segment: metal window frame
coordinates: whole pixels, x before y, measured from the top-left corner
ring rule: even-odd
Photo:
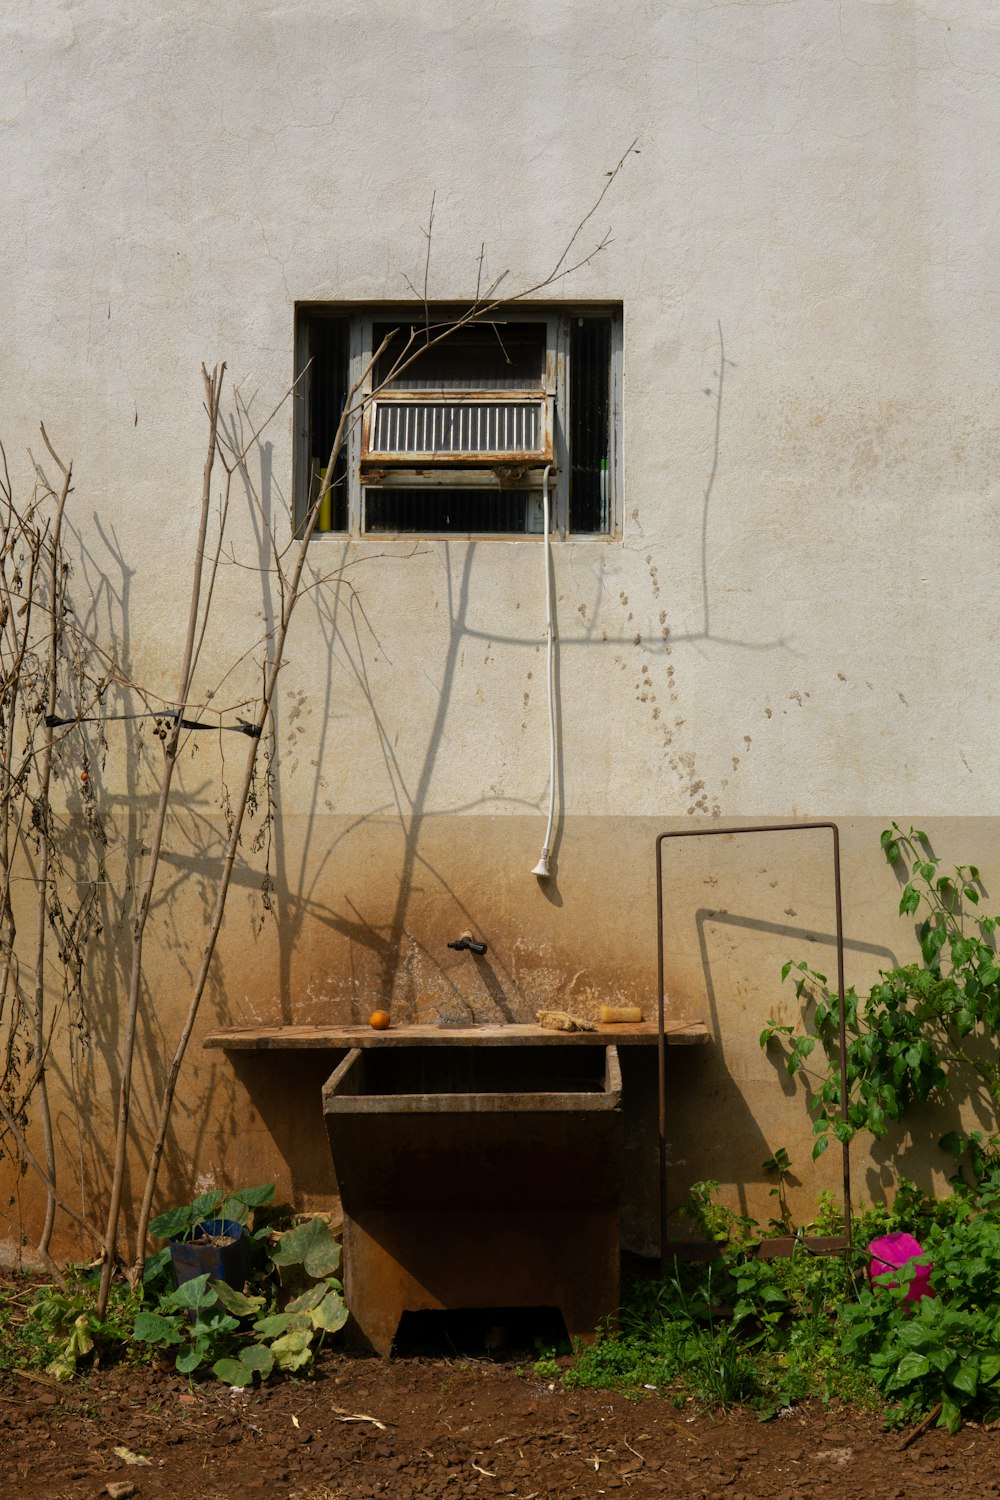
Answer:
[[[495,483],[494,471],[500,467],[525,468],[538,482],[524,484],[525,498],[541,495],[541,472],[550,455],[554,466],[551,487],[552,536],[584,543],[620,541],[622,532],[622,434],[623,312],[621,302],[558,305],[524,303],[496,310],[496,322],[540,322],[546,326],[546,354],[543,387],[530,392],[462,390],[440,396],[465,402],[522,397],[544,398],[548,449],[543,454],[455,455],[418,456],[419,462],[368,451],[371,410],[367,404],[352,423],[346,437],[348,486],[346,531],[317,533],[314,540],[350,538],[383,542],[399,535],[410,541],[415,533],[367,532],[365,522],[365,490],[376,487],[364,472],[380,471],[388,487],[471,487]],[[572,317],[608,317],[612,322],[609,381],[609,485],[607,527],[599,532],[569,532],[568,373],[570,321]],[[420,325],[424,317],[423,305],[391,303],[343,304],[311,302],[296,304],[295,365],[300,384],[294,424],[295,491],[300,517],[304,503],[304,474],[308,473],[310,404],[308,357],[310,317],[325,314],[350,317],[349,387],[367,376],[359,391],[359,401],[372,396],[373,325],[398,318],[404,324]],[[537,532],[471,532],[476,539],[522,541],[541,534]],[[416,399],[426,402],[439,394],[403,389],[374,398],[381,401]],[[461,312],[452,305],[434,304],[429,311],[436,320]],[[421,537],[454,539],[464,533],[421,532]]]

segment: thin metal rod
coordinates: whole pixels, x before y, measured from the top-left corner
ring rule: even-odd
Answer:
[[[848,1113],[848,1092],[846,1062],[847,1041],[846,1032],[844,945],[839,827],[831,821],[791,822],[733,827],[693,828],[661,833],[656,840],[657,945],[658,1000],[657,1007],[658,1029],[657,1041],[659,1124],[659,1203],[661,1272],[665,1275],[668,1269],[668,1209],[666,1171],[667,1149],[667,1092],[664,988],[665,978],[662,850],[664,842],[672,839],[816,830],[830,830],[833,837],[833,854],[838,986],[841,1089],[841,1116],[846,1122]],[[843,1199],[846,1240],[850,1244],[852,1232],[852,1213],[849,1145],[846,1141],[842,1143],[843,1161]]]

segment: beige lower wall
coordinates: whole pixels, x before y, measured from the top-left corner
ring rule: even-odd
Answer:
[[[325,818],[280,820],[275,829],[280,851],[273,910],[260,927],[259,871],[244,867],[234,888],[213,979],[184,1068],[158,1195],[163,1206],[211,1185],[235,1186],[276,1177],[280,1192],[302,1207],[328,1206],[336,1190],[320,1109],[320,1089],[337,1055],[292,1053],[249,1056],[202,1049],[203,1036],[219,1026],[361,1020],[386,1003],[397,1021],[526,1020],[543,1004],[592,1013],[601,1001],[636,1003],[655,1016],[657,941],[654,844],[658,832],[692,828],[691,820],[567,818],[559,830],[552,879],[545,885],[530,874],[545,826],[537,817],[428,816],[416,822]],[[815,1167],[803,1092],[757,1044],[765,1020],[793,1021],[799,1009],[791,985],[779,983],[782,962],[800,957],[836,976],[832,840],[827,830],[680,840],[664,845],[664,934],[668,1016],[706,1022],[710,1045],[670,1051],[668,1185],[675,1206],[695,1180],[718,1180],[723,1200],[764,1220],[775,1210],[763,1161],[784,1145],[793,1161],[791,1207],[807,1218],[820,1188],[840,1193],[840,1156],[833,1150]],[[126,933],[110,926],[92,956],[86,999],[88,1034],[57,1025],[50,1067],[63,1192],[95,1224],[104,1212],[120,1050]],[[133,1103],[130,1201],[141,1189],[141,1157],[150,1135],[150,1093],[161,1081],[186,1008],[192,967],[200,952],[214,869],[208,857],[197,870],[170,853],[150,929]],[[897,916],[898,882],[879,850],[879,820],[841,821],[846,977],[861,989],[883,968],[916,957],[912,920]],[[627,1134],[624,1234],[631,1249],[650,1250],[656,1237],[656,1079],[652,1052],[626,1059]],[[926,1113],[901,1139],[873,1148],[861,1138],[852,1150],[856,1197],[879,1197],[901,1172],[928,1187],[942,1187],[947,1163],[936,1139],[958,1121],[957,1102]],[[989,889],[1000,881],[1000,821],[960,819],[923,822],[944,861],[975,860]],[[32,1174],[14,1182],[7,1163],[9,1244],[37,1234],[41,1202]],[[93,1247],[61,1216],[55,1248],[75,1256]],[[490,944],[483,960],[446,947],[466,928]]]

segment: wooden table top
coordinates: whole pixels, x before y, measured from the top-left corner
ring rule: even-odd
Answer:
[[[300,1025],[229,1028],[213,1030],[204,1038],[203,1047],[231,1051],[300,1050],[416,1046],[442,1046],[649,1045],[657,1043],[657,1025],[651,1022],[598,1025],[594,1031],[563,1032],[542,1027],[539,1023],[479,1024],[465,1026],[400,1024],[379,1032],[367,1025]],[[703,1022],[668,1022],[664,1034],[668,1046],[707,1044],[712,1038]]]

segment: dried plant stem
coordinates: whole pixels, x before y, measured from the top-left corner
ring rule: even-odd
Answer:
[[[344,405],[332,445],[324,483],[309,512],[295,548],[293,564],[289,573],[280,572],[281,610],[266,669],[263,691],[253,722],[256,732],[250,737],[240,789],[231,809],[230,826],[212,917],[199,969],[193,987],[188,1010],[170,1065],[161,1098],[137,1228],[135,1258],[130,1274],[134,1283],[141,1273],[146,1237],[159,1170],[171,1118],[178,1077],[199,1012],[222,924],[249,796],[253,782],[260,744],[270,713],[284,659],[285,646],[296,604],[303,591],[302,582],[310,541],[344,441],[357,388],[352,388]]]
[[[136,1251],[130,1275],[134,1285],[141,1273],[146,1237],[159,1170],[171,1119],[178,1078],[203,999],[222,924],[263,731],[270,716],[282,666],[289,627],[298,599],[309,590],[302,585],[309,544],[324,502],[333,484],[335,467],[347,435],[381,385],[399,376],[418,356],[467,325],[485,320],[495,308],[527,298],[562,280],[594,259],[611,241],[607,232],[592,249],[575,261],[570,258],[579,237],[638,145],[634,141],[619,159],[590,208],[573,229],[551,271],[538,282],[505,299],[496,295],[505,272],[483,290],[481,286],[482,251],[476,299],[466,311],[435,326],[431,321],[428,288],[434,217],[434,199],[427,228],[423,294],[424,326],[420,334],[412,328],[390,370],[372,387],[370,377],[395,336],[395,329],[385,337],[350,390],[343,405],[320,492],[312,502],[303,525],[290,543],[292,562],[288,570],[271,525],[258,501],[263,535],[267,536],[272,556],[260,572],[274,572],[280,600],[279,620],[273,636],[239,792],[229,811],[230,827],[211,921],[187,1011],[162,1090],[136,1234]],[[255,495],[245,465],[247,449],[241,443],[226,474],[240,467],[250,495]],[[130,994],[129,1020],[134,1029],[133,1005],[139,996]],[[104,1277],[110,1278],[111,1237]],[[224,496],[228,508],[229,483]],[[198,644],[204,638],[204,622]]]
[[[128,1143],[132,1076],[136,1030],[143,975],[143,940],[151,904],[166,822],[183,710],[189,697],[197,631],[203,604],[202,575],[211,503],[212,476],[217,455],[219,407],[225,364],[208,373],[203,364],[202,373],[209,424],[188,622],[177,696],[177,714],[167,740],[159,793],[143,877],[137,891],[137,905],[133,925],[128,996],[122,1058],[113,1172],[104,1245],[105,1256],[97,1306],[99,1319],[105,1316],[115,1264]]]
[[[53,755],[54,730],[50,721],[55,712],[63,609],[63,566],[61,540],[63,516],[71,485],[72,465],[64,465],[53,450],[43,424],[41,434],[50,454],[63,475],[48,545],[50,560],[47,696],[47,712],[41,757],[39,762],[38,821],[40,832],[40,850],[38,870],[37,937],[32,1018],[37,1072],[35,1080],[46,1170],[49,1182],[45,1218],[38,1244],[40,1254],[47,1258],[57,1209],[56,1178],[56,1157],[45,1062],[47,1051],[44,1028],[45,1014],[45,964],[48,923],[48,900],[51,817],[49,805]]]

